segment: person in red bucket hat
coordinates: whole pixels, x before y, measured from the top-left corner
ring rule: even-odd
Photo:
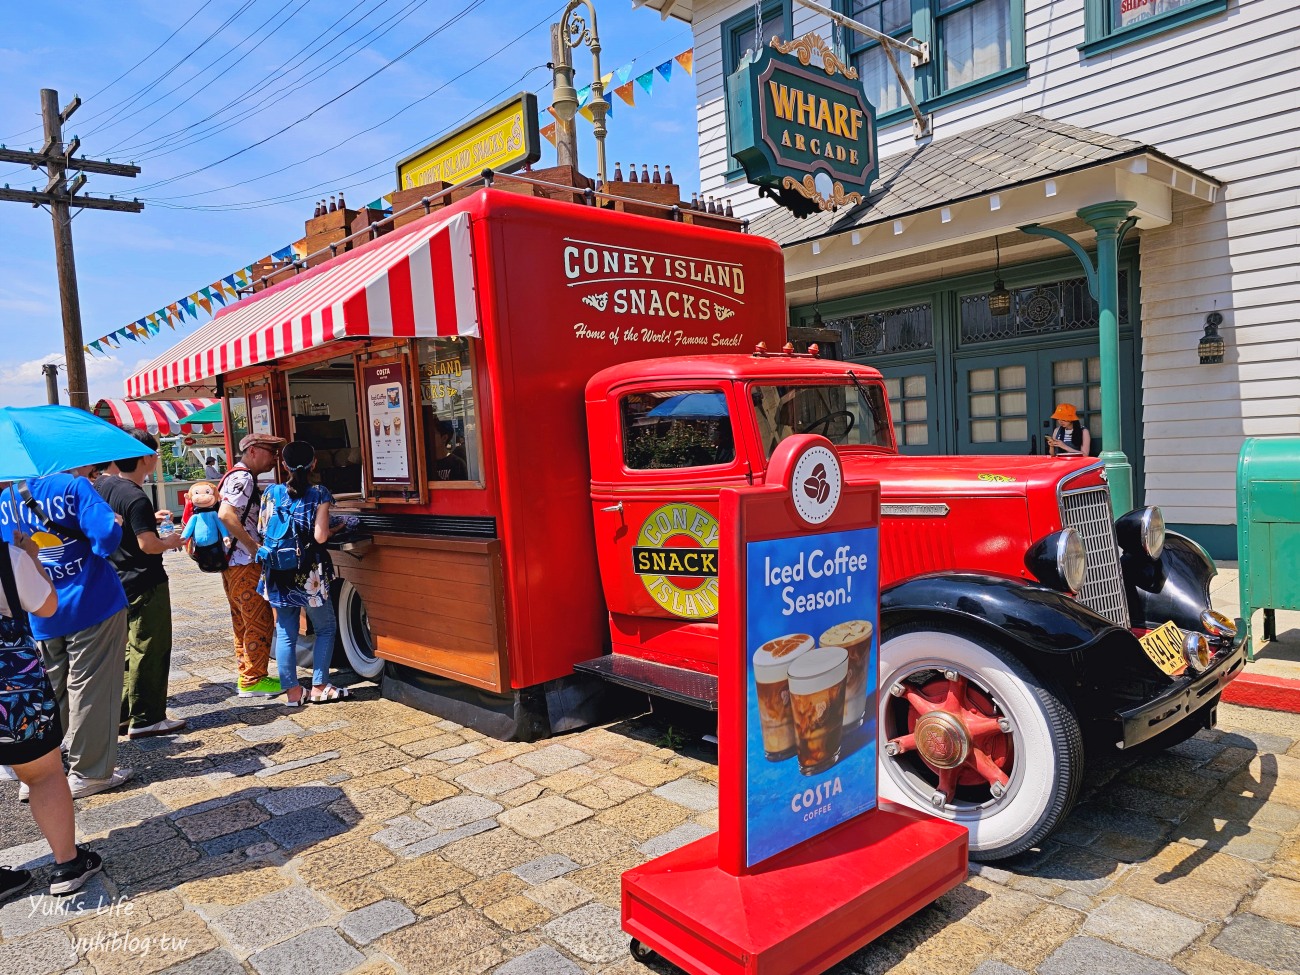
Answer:
[[[1077,411],[1072,403],[1060,403],[1051,415],[1052,420],[1057,421],[1057,425],[1046,439],[1050,455],[1054,456],[1063,455],[1088,456],[1091,444],[1090,432],[1081,422]]]

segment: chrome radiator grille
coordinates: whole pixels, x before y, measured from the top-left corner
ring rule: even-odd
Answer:
[[[1065,526],[1075,529],[1081,536],[1087,555],[1087,568],[1084,585],[1078,595],[1079,601],[1118,626],[1128,628],[1130,623],[1116,543],[1108,487],[1085,488],[1062,496],[1062,519]]]

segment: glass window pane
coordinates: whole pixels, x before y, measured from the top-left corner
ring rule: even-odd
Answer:
[[[1055,403],[1068,403],[1073,405],[1078,409],[1086,409],[1084,391],[1081,387],[1063,387],[1055,390]]]
[[[923,423],[918,424],[907,424],[905,428],[906,437],[904,442],[908,445],[924,445],[928,444],[928,427]]]
[[[996,396],[988,394],[970,396],[970,414],[974,417],[988,417],[996,415]]]
[[[898,399],[900,392],[900,380],[896,377],[884,379],[887,394],[891,401],[891,404]]]
[[[1100,437],[1102,429],[1100,413],[1096,413],[1091,415],[1088,420],[1087,426],[1095,442]]]
[[[628,468],[636,470],[690,468],[730,463],[735,457],[734,439],[725,395],[720,390],[700,389],[633,393],[622,399],[622,426],[624,462]]]
[[[882,114],[908,106],[897,76],[889,64],[887,57],[880,45],[876,44],[854,55],[851,60],[858,71],[865,95],[875,106],[878,113]],[[915,76],[910,60],[906,55],[898,58],[901,70],[915,91]]]
[[[999,389],[1027,389],[1026,374],[1026,367],[1022,365],[1000,367],[998,371]]]
[[[1017,392],[1015,393],[1004,393],[999,396],[999,413],[1003,416],[1025,415],[1027,408],[1027,397],[1025,392]]]
[[[1091,386],[1088,391],[1088,404],[1087,408],[1089,412],[1100,411],[1102,403],[1101,390],[1099,386]]]
[[[1112,29],[1129,26],[1146,20],[1152,17],[1192,5],[1200,0],[1109,0],[1111,9],[1111,19]]]
[[[1100,361],[1099,357],[1093,357],[1088,360],[1088,378],[1090,382],[1100,382]]]
[[[1053,363],[1053,384],[1059,386],[1068,383],[1082,383],[1083,377],[1084,361],[1077,359],[1059,360]]]
[[[1028,441],[1028,431],[1027,422],[1023,419],[1005,420],[1001,422],[1001,442],[1007,442]]]
[[[924,397],[926,394],[926,376],[923,375],[905,376],[903,388],[906,396],[911,397]]]
[[[996,389],[995,377],[995,373],[993,369],[977,369],[970,371],[968,375],[970,389],[974,392],[981,392]]]
[[[972,443],[991,443],[997,441],[998,423],[994,420],[975,420],[970,423],[971,439]]]
[[[1011,63],[1011,21],[1010,0],[983,0],[952,14],[944,15],[940,21],[945,61],[944,88],[949,89],[975,81],[1008,68]]]
[[[884,33],[892,33],[911,27],[911,0],[854,0],[850,16],[864,24]]]
[[[926,400],[909,400],[904,403],[904,419],[910,421],[925,421],[928,416],[928,405]]]
[[[472,343],[468,339],[448,337],[419,340],[417,345],[421,392],[427,477],[434,486],[446,481],[483,481],[480,439],[480,425],[477,415]]]

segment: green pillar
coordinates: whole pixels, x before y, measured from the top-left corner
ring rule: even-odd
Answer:
[[[1135,202],[1117,201],[1092,205],[1077,211],[1077,215],[1095,230],[1097,242],[1097,300],[1099,307],[1099,346],[1102,402],[1103,448],[1099,458],[1105,464],[1114,514],[1118,517],[1134,507],[1133,471],[1122,445],[1121,380],[1118,325],[1118,252],[1121,235]]]
[[[1077,211],[1077,216],[1095,230],[1097,243],[1097,262],[1074,239],[1059,231],[1035,225],[1021,226],[1022,233],[1058,240],[1070,249],[1083,266],[1090,294],[1099,305],[1099,353],[1101,374],[1103,447],[1100,458],[1105,465],[1113,512],[1118,517],[1134,508],[1134,496],[1132,466],[1123,450],[1121,412],[1121,375],[1119,359],[1118,316],[1118,251],[1126,233],[1137,221],[1130,214],[1137,204],[1130,201],[1113,201],[1087,206]]]

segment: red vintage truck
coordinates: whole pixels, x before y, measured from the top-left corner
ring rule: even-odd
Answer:
[[[821,433],[840,450],[845,474],[881,482],[880,794],[968,825],[974,858],[1004,858],[1042,841],[1073,803],[1087,752],[1178,740],[1213,722],[1219,691],[1243,666],[1237,626],[1210,608],[1211,559],[1192,541],[1165,531],[1159,510],[1143,507],[1114,520],[1103,467],[1087,458],[899,456],[883,378],[871,366],[787,351],[782,255],[775,243],[746,234],[614,211],[620,201],[591,195],[600,207],[553,200],[555,188],[523,178],[509,192],[489,188],[241,301],[127,382],[129,396],[197,395],[221,387],[231,446],[249,428],[313,440],[325,458],[320,475],[361,524],[337,556],[342,647],[359,673],[382,678],[383,693],[507,738],[536,738],[589,720],[604,680],[708,708],[716,707],[718,495],[723,486],[762,483],[773,447],[795,433]]]

